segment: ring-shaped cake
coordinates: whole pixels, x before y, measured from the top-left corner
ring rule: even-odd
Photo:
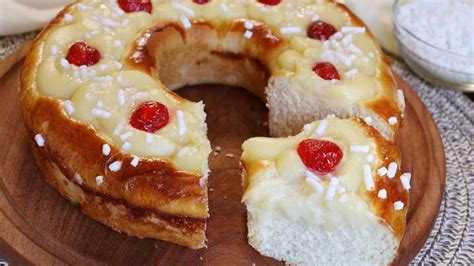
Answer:
[[[40,33],[26,59],[21,78],[21,105],[26,125],[32,140],[34,156],[47,181],[65,197],[79,204],[86,215],[119,231],[134,236],[161,239],[193,248],[205,247],[205,222],[208,215],[207,179],[209,172],[207,158],[211,150],[205,120],[204,105],[186,100],[172,91],[183,86],[205,83],[216,83],[244,87],[263,99],[269,108],[269,127],[271,136],[282,137],[299,133],[306,124],[333,114],[342,118],[360,117],[359,123],[372,126],[383,141],[393,141],[403,117],[404,106],[403,93],[397,88],[387,59],[362,22],[344,6],[333,1],[225,0],[80,0],[66,8]],[[397,191],[408,206],[406,190]],[[396,228],[397,239],[404,229]],[[399,164],[399,155],[392,159]],[[406,206],[402,212],[402,218],[406,213]]]

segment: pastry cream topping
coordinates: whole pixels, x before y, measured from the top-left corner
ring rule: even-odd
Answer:
[[[237,19],[247,19],[243,35],[247,39],[252,39],[254,26],[251,21],[263,23],[285,42],[285,49],[278,51],[268,67],[273,75],[286,75],[306,91],[329,100],[357,103],[377,96],[381,89],[378,79],[377,67],[381,61],[377,47],[364,28],[358,27],[357,23],[341,8],[329,1],[286,1],[274,6],[268,6],[253,0],[212,0],[205,4],[197,4],[190,0],[152,0],[152,12],[124,12],[114,0],[82,0],[74,5],[70,14],[65,15],[60,26],[50,32],[43,44],[37,75],[37,86],[39,94],[63,100],[68,115],[77,120],[89,123],[103,136],[125,152],[140,156],[168,158],[185,170],[204,174],[210,147],[206,138],[205,117],[202,104],[184,101],[169,93],[160,83],[143,73],[129,69],[122,64],[135,38],[147,28],[160,21],[174,21],[186,29],[192,27],[192,20],[203,19],[215,26]],[[152,100],[160,101],[170,109],[170,124],[153,134],[133,129],[127,122],[131,111],[139,104]],[[69,63],[65,58],[69,47],[76,42],[84,42],[98,50],[102,56],[96,65],[78,67]],[[307,26],[318,19],[330,24],[338,30],[327,40],[323,41],[307,38]],[[340,73],[341,80],[324,80],[314,73],[313,66],[320,62],[328,62],[334,65]],[[279,160],[285,161],[292,157],[289,152]],[[352,183],[341,178],[341,184]]]
[[[302,133],[292,137],[276,139],[268,138],[253,138],[246,141],[243,145],[243,151],[242,160],[247,171],[244,183],[248,184],[243,196],[243,200],[249,209],[253,209],[252,213],[258,216],[253,218],[269,222],[273,219],[283,218],[308,225],[319,225],[327,228],[365,222],[369,219],[377,219],[365,197],[367,189],[365,181],[366,170],[369,169],[370,179],[375,173],[374,167],[381,162],[378,158],[375,140],[369,137],[363,128],[354,120],[343,120],[328,116],[328,119],[307,125]],[[334,142],[344,151],[342,160],[333,173],[323,176],[315,174],[307,169],[298,155],[296,149],[301,140],[312,138]],[[371,162],[367,160],[367,154],[375,154],[376,159]]]

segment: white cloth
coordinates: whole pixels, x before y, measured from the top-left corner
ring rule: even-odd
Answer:
[[[11,35],[30,31],[40,29],[50,21],[66,5],[72,2],[72,0],[0,0],[0,36]]]

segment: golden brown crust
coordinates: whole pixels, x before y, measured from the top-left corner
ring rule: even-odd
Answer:
[[[89,189],[79,185],[65,176],[54,162],[48,158],[48,154],[43,152],[42,148],[35,146],[32,140],[32,148],[34,157],[37,164],[40,168],[47,182],[59,192],[62,196],[71,201],[80,204],[82,212],[88,216],[106,225],[119,232],[125,233],[131,236],[142,238],[154,238],[179,244],[194,249],[205,247],[205,219],[180,217],[168,215],[161,215],[150,209],[138,208],[122,200],[118,200],[104,194]]]
[[[131,156],[123,154],[113,146],[110,155],[106,156],[102,154],[102,145],[107,142],[98,135],[93,128],[85,124],[69,119],[62,110],[57,100],[41,97],[35,101],[31,111],[35,114],[27,123],[31,135],[40,134],[46,139],[46,143],[42,150],[46,154],[48,159],[56,164],[69,180],[73,180],[74,174],[79,173],[84,182],[80,186],[95,192],[99,192],[112,198],[126,201],[131,205],[140,208],[152,209],[158,213],[188,217],[207,218],[206,204],[208,199],[204,189],[199,184],[200,175],[183,172],[176,169],[168,162],[157,159],[152,160],[142,159],[138,167],[130,166]],[[118,172],[111,172],[108,167],[114,161],[122,161],[122,169]],[[95,176],[104,175],[104,183],[100,186],[96,185]]]
[[[400,239],[402,238],[405,230],[406,222],[406,216],[409,206],[409,191],[403,188],[400,177],[401,173],[401,154],[399,149],[395,144],[384,139],[377,130],[367,125],[362,119],[355,119],[364,129],[366,133],[370,138],[374,139],[377,144],[377,157],[381,159],[382,163],[375,168],[378,169],[385,166],[388,170],[389,163],[396,162],[398,166],[396,174],[393,178],[389,178],[386,176],[374,178],[375,184],[375,189],[372,191],[367,191],[366,193],[377,216],[382,218],[384,222],[390,225],[396,237]],[[384,188],[387,192],[387,199],[382,200],[378,196],[378,191]],[[394,210],[394,203],[398,201],[404,202],[404,208],[401,210]]]

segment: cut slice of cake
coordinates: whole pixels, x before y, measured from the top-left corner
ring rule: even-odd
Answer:
[[[323,120],[306,125],[301,133],[295,136],[286,138],[266,138],[260,137],[247,140],[243,145],[242,165],[244,169],[243,178],[244,193],[243,200],[247,207],[248,215],[248,233],[249,243],[262,254],[292,264],[315,265],[328,265],[367,264],[376,265],[389,264],[397,256],[397,249],[405,229],[405,218],[408,207],[409,174],[401,174],[399,149],[392,143],[387,141],[375,130],[359,119],[339,119],[331,116]]]

